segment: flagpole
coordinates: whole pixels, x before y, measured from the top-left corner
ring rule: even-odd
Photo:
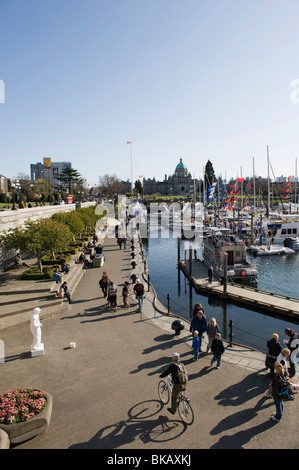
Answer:
[[[133,176],[132,167],[132,141],[127,141],[127,144],[131,145],[130,146],[130,153],[131,169],[131,192],[133,195],[133,178],[132,174]]]
[[[254,200],[254,211],[255,213],[256,201],[256,195],[255,180],[255,172],[254,157],[253,158],[253,184]]]
[[[267,160],[268,176],[268,218],[270,215],[270,184],[269,167],[269,148],[267,145]]]

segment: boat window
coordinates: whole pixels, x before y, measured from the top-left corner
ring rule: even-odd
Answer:
[[[291,229],[287,229],[287,233],[290,234],[292,233],[292,230]]]
[[[293,230],[293,234],[297,234],[297,228],[294,228]]]
[[[286,233],[286,229],[282,229],[281,233],[283,234],[281,235],[285,235]]]

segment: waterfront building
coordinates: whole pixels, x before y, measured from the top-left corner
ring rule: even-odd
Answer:
[[[167,176],[165,173],[165,177],[163,181],[157,181],[155,177],[146,179],[147,178],[143,178],[143,183],[144,195],[148,195],[158,193],[162,195],[173,196],[192,196],[194,191],[194,182],[197,193],[199,190],[199,181],[196,179],[194,180],[191,175],[183,161],[181,157],[180,160],[175,169],[175,172],[171,175]]]

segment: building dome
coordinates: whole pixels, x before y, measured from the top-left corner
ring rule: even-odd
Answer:
[[[187,169],[185,165],[182,161],[182,158],[180,158],[180,163],[176,166],[176,170],[181,169]]]

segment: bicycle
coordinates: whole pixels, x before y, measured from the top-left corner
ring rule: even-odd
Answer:
[[[194,421],[194,413],[190,403],[190,398],[184,395],[183,391],[180,391],[178,398],[178,412],[181,419],[186,425],[191,425]],[[162,379],[158,384],[158,394],[160,401],[164,404],[168,404],[171,396],[173,386],[173,382],[174,381],[170,380],[166,382]]]

